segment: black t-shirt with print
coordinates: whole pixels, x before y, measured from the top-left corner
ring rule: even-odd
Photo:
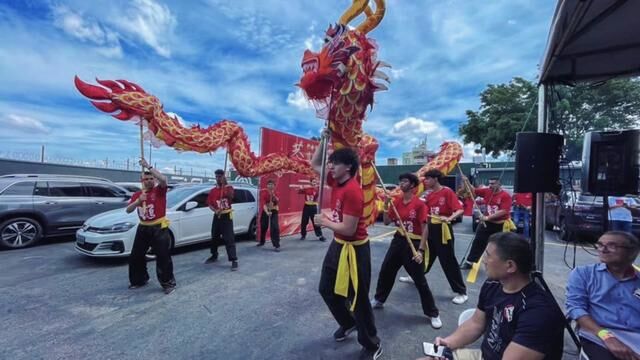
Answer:
[[[485,313],[486,317],[485,333],[481,348],[484,360],[501,359],[506,348],[512,341],[520,345],[538,352],[545,354],[544,360],[561,360],[563,351],[564,317],[551,296],[535,283],[531,282],[517,293],[508,294],[503,291],[500,282],[488,280],[482,285],[477,308]]]

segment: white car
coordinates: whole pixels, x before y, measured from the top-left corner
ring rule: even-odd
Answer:
[[[167,193],[167,210],[166,215],[170,222],[171,248],[202,242],[210,241],[213,213],[208,207],[206,202],[209,191],[213,188],[212,184],[178,186]],[[94,257],[128,257],[131,252],[138,223],[138,217],[136,211],[126,214],[125,207],[99,214],[86,220],[82,228],[77,231],[75,249],[82,254]],[[257,188],[247,184],[231,183],[235,190],[234,199],[232,204],[234,229],[235,234],[248,234],[254,237],[256,229],[257,203]]]

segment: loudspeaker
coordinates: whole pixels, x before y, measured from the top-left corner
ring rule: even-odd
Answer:
[[[556,134],[529,132],[521,132],[516,134],[516,149],[514,183],[514,191],[518,193],[540,193],[547,192],[558,193],[561,186],[559,180],[559,161],[564,140],[563,136]]]
[[[625,130],[623,131],[611,131],[589,132],[585,136],[582,159],[582,179],[581,183],[583,191],[597,196],[614,195],[638,194],[640,183],[640,130]]]

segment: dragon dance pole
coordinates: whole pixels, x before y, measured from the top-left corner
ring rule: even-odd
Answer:
[[[139,138],[140,144],[140,155],[141,159],[144,159],[144,151],[143,132],[143,120],[144,119],[140,118],[140,140]],[[144,176],[144,168],[145,167],[141,166],[141,175]]]
[[[319,196],[318,200],[317,211],[318,214],[322,214],[322,207],[324,195],[324,188],[326,180],[326,173],[327,151],[328,143],[330,135],[328,126],[326,126],[327,131],[323,132],[320,145],[321,147],[322,164],[321,168],[320,177]]]
[[[392,200],[390,204],[398,221],[412,252],[414,258],[418,253],[415,248],[412,241],[410,240],[409,235],[405,227]],[[391,197],[388,192],[388,190],[384,187],[384,183],[374,163],[372,163],[373,168],[380,183],[384,192],[387,197]],[[428,259],[423,259],[423,261],[428,261]]]

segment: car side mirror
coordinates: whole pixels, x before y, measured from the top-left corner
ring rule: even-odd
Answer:
[[[188,211],[192,210],[198,206],[198,203],[195,201],[190,201],[185,204],[185,211]]]
[[[125,201],[127,201],[131,199],[131,195],[127,194],[126,193],[123,197]]]

